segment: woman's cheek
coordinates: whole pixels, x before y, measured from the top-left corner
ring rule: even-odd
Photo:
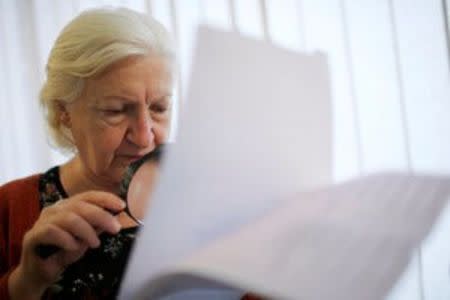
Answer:
[[[169,123],[167,122],[163,123],[161,123],[156,125],[154,129],[155,140],[155,144],[157,144],[158,145],[166,142],[168,138],[169,132]]]
[[[126,130],[122,128],[110,128],[104,132],[102,136],[99,136],[97,141],[103,141],[102,143],[103,153],[100,155],[103,155],[109,158],[109,159],[113,159],[115,154],[117,150],[123,142],[125,138],[125,136]]]

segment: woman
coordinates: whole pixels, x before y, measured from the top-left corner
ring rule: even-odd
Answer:
[[[66,26],[57,39],[50,54],[47,66],[47,78],[40,95],[49,129],[57,146],[74,152],[73,158],[63,165],[52,168],[46,172],[10,182],[0,188],[0,299],[102,299],[115,297],[137,226],[136,222],[122,211],[125,205],[118,196],[121,179],[127,166],[152,151],[166,140],[169,127],[175,56],[172,44],[166,31],[161,25],[147,16],[125,9],[97,9],[82,13]],[[55,245],[61,250],[46,258],[41,258],[36,251],[41,245]]]
[[[46,112],[46,120],[55,142],[60,148],[73,151],[74,155],[67,163],[43,173],[14,181],[0,187],[0,299],[91,299],[114,297],[116,293],[137,225],[125,212],[115,216],[108,211],[119,213],[124,207],[124,203],[117,195],[120,181],[126,167],[132,162],[152,151],[166,140],[169,128],[175,54],[167,32],[161,25],[147,16],[125,9],[98,9],[82,13],[66,26],[57,39],[50,54],[47,66],[47,78],[40,95],[41,102]],[[38,245],[57,245],[62,250],[45,259],[38,257],[35,250]]]

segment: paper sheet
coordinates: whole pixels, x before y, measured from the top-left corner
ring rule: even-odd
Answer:
[[[449,202],[450,190],[450,177],[416,176],[397,174],[382,174],[368,177],[313,193],[301,193],[282,208],[235,234],[199,251],[178,267],[178,273],[189,272],[198,276],[217,280],[241,290],[255,291],[272,299],[333,299],[337,300],[358,299],[372,300],[385,298],[408,264],[414,250],[427,235]],[[145,293],[152,294],[150,287]]]
[[[318,186],[330,183],[332,171],[331,105],[326,58],[320,54],[303,55],[283,50],[259,41],[248,40],[233,33],[226,33],[200,28],[187,102],[181,119],[177,143],[170,149],[163,167],[161,181],[153,197],[151,207],[145,221],[145,227],[137,242],[125,279],[121,293],[122,299],[132,299],[132,295],[152,278],[210,242],[236,230],[241,226],[251,222],[282,203],[283,198],[305,188]]]
[[[299,193],[281,207],[253,223],[201,249],[175,266],[166,270],[164,275],[140,290],[138,299],[158,299],[166,294],[182,297],[166,299],[209,299],[215,286],[215,299],[235,299],[245,291],[252,291],[270,299],[334,299],[338,300],[357,299],[373,300],[385,298],[396,283],[410,260],[413,251],[428,234],[431,229],[439,229],[444,212],[449,209],[450,177],[423,176],[400,174],[379,174],[357,179],[346,183],[312,192]]]

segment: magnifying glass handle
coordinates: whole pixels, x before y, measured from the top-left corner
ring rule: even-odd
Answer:
[[[53,245],[43,244],[39,244],[41,245],[36,246],[34,250],[36,255],[43,259],[47,259],[47,258],[61,250],[60,247]]]

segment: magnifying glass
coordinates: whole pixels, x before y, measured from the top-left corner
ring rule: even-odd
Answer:
[[[164,145],[160,145],[152,151],[130,165],[125,172],[120,184],[119,192],[119,196],[125,201],[126,205],[124,212],[139,226],[144,224],[143,220],[148,206],[150,202],[151,195],[159,175],[159,167],[165,147]],[[44,244],[40,244],[34,249],[36,254],[42,259],[46,259],[60,250],[59,246]]]
[[[126,205],[124,210],[133,221],[134,221],[139,225],[144,225],[143,219],[149,203],[153,189],[158,178],[159,168],[159,164],[163,153],[164,145],[160,145],[154,150],[129,166],[126,171],[120,185],[119,196],[125,201]]]

